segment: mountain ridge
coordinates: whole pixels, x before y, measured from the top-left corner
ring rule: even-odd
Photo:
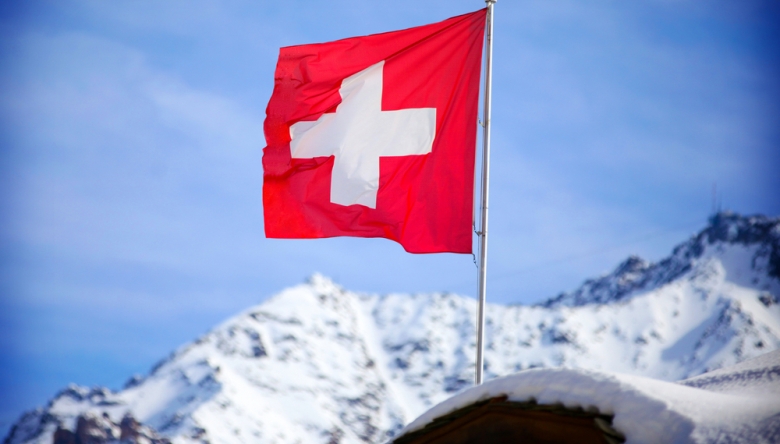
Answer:
[[[350,292],[317,273],[308,280],[230,318],[192,342],[183,345],[155,365],[146,376],[133,376],[121,391],[68,386],[44,407],[24,414],[5,439],[6,444],[51,443],[56,430],[77,431],[79,418],[105,418],[118,425],[128,414],[173,443],[303,442],[354,443],[383,441],[395,435],[407,423],[433,405],[472,384],[476,306],[474,299],[447,293],[381,295]],[[578,290],[533,306],[486,306],[486,379],[535,367],[565,367],[608,370],[668,380],[681,380],[780,348],[780,280],[773,274],[780,236],[780,218],[721,213],[701,232],[673,250],[672,256],[654,264],[630,257],[612,273],[586,282]]]
[[[708,226],[687,241],[676,246],[669,257],[663,259],[656,263],[649,262],[636,255],[632,255],[616,267],[614,271],[598,278],[586,280],[579,288],[569,293],[562,293],[537,304],[549,307],[560,305],[580,306],[588,304],[618,301],[636,292],[663,285],[679,277],[691,269],[693,261],[705,255],[707,247],[719,243],[738,244],[746,247],[759,246],[752,260],[754,267],[762,265],[768,277],[780,282],[780,226],[777,217],[773,218],[761,215],[742,216],[727,211],[717,213],[710,217]],[[760,284],[767,290],[777,290],[777,286],[765,281]]]

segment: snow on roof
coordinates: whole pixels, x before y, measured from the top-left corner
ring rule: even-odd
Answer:
[[[505,395],[511,401],[527,401],[532,399],[541,404],[562,404],[569,408],[598,409],[601,413],[614,415],[613,427],[627,436],[627,444],[668,442],[674,443],[734,442],[755,443],[780,441],[780,351],[776,351],[735,366],[676,383],[629,375],[605,372],[568,369],[532,369],[509,376],[495,379],[464,391],[433,407],[402,430],[400,435],[420,429],[437,418],[474,403]]]

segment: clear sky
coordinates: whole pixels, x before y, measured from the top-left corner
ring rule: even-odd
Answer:
[[[477,273],[471,256],[446,254],[414,256],[388,240],[342,239],[296,241],[264,240],[261,205],[263,121],[279,47],[399,29],[437,21],[485,6],[478,0],[310,1],[33,1],[0,3],[0,348],[0,433],[25,410],[40,405],[69,382],[118,388],[132,373],[145,373],[155,361],[225,318],[319,271],[350,289],[371,292],[449,291],[474,296]],[[778,9],[774,1],[721,1],[653,0],[637,1],[501,0],[496,4],[489,302],[532,303],[576,287],[583,280],[611,270],[630,253],[657,260],[704,225],[713,205],[713,185],[722,207],[745,213],[780,214],[780,131]]]

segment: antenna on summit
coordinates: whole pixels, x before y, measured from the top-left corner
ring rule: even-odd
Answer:
[[[730,213],[727,209],[724,215],[722,200],[722,190],[719,195],[716,181],[714,181],[712,185],[712,212],[708,219],[711,226],[715,226],[719,225],[721,220],[722,216],[730,214]]]
[[[715,215],[716,213],[717,215],[717,182],[713,182],[712,189],[712,207],[711,214]]]
[[[719,196],[717,190],[717,182],[713,182],[712,191],[712,214],[714,215],[720,213],[722,210],[722,197]]]

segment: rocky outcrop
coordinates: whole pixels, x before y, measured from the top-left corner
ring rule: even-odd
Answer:
[[[171,444],[168,439],[159,437],[152,429],[141,424],[131,414],[126,414],[118,424],[112,421],[107,413],[103,413],[100,417],[88,414],[77,416],[75,430],[70,430],[60,425],[53,434],[53,444]]]

